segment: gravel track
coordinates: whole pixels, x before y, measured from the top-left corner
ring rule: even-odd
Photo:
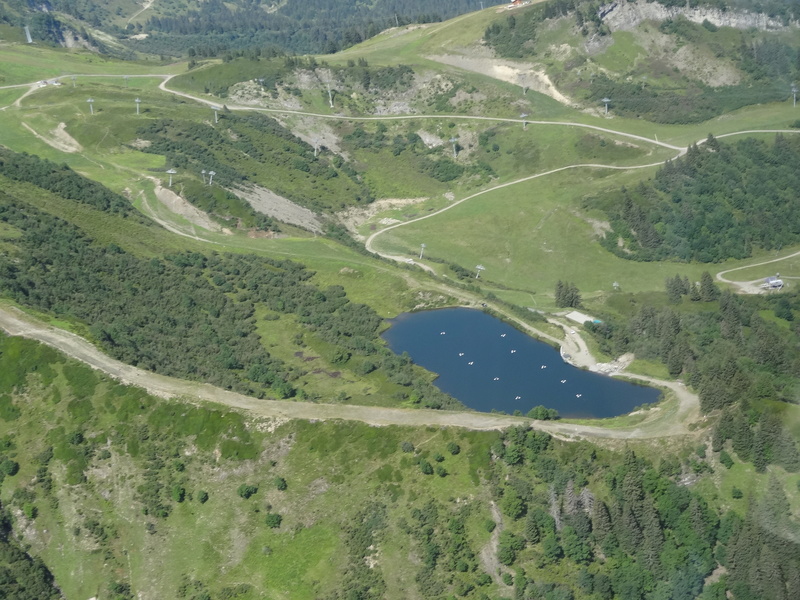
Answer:
[[[0,328],[10,335],[20,336],[41,342],[108,375],[121,382],[143,388],[155,396],[192,402],[209,402],[244,411],[257,417],[298,419],[311,421],[328,420],[345,420],[358,421],[377,426],[425,426],[456,427],[474,430],[497,430],[516,425],[530,425],[562,439],[598,438],[619,439],[651,438],[687,435],[684,418],[692,414],[697,400],[684,389],[681,399],[680,419],[666,427],[647,427],[643,425],[625,429],[613,429],[549,421],[533,421],[523,418],[489,413],[445,411],[310,403],[258,399],[220,389],[210,385],[159,375],[125,364],[106,355],[82,337],[48,325],[14,307],[0,305]],[[680,391],[680,384],[658,381],[643,377],[636,378]]]

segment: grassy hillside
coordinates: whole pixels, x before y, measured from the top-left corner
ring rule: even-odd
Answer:
[[[748,506],[762,517],[794,529],[782,507],[768,501],[794,487],[797,476],[775,471],[771,476],[755,474],[735,460],[730,472],[699,440],[649,463],[647,447],[624,455],[583,443],[565,443],[522,430],[500,434],[441,429],[375,428],[357,424],[260,421],[210,407],[157,400],[134,388],[122,386],[33,342],[0,336],[0,436],[3,471],[0,499],[28,553],[43,560],[66,598],[330,598],[446,598],[497,598],[517,593],[556,598],[643,597],[647,591],[689,589],[683,597],[718,598],[727,588],[765,590],[738,564],[745,543],[781,544],[768,538],[769,521],[753,522]],[[645,520],[641,549],[628,539],[632,521],[614,511],[640,509],[663,522],[663,538]],[[718,564],[708,551],[709,540],[728,571],[720,582],[703,584],[702,577]],[[777,585],[791,593],[793,584],[785,577],[796,567],[793,555],[786,555]],[[700,477],[690,491],[673,483],[694,470]],[[731,488],[750,489],[753,496],[731,498]],[[699,551],[699,562],[688,563],[679,557]]]
[[[635,486],[624,474],[631,459],[586,445],[562,444],[541,438],[520,457],[520,439],[509,433],[499,445],[498,435],[330,424],[253,422],[236,414],[156,401],[133,389],[121,387],[28,341],[1,339],[4,372],[2,408],[3,472],[2,501],[32,554],[43,557],[68,599],[92,594],[99,598],[125,598],[128,591],[146,598],[172,593],[177,597],[305,597],[309,594],[334,598],[351,589],[361,590],[362,597],[434,597],[451,589],[464,597],[490,597],[533,585],[529,593],[572,593],[575,598],[591,597],[592,589],[623,590],[631,598],[655,585],[635,567],[646,555],[631,561],[604,541],[605,562],[596,559],[603,521],[592,512],[588,531],[580,509],[570,508],[579,490],[578,508],[590,495],[613,506],[615,481]],[[687,502],[707,520],[729,573],[721,582],[707,584],[702,598],[715,598],[727,588],[752,585],[730,560],[743,544],[742,522],[749,502],[741,497],[741,489],[780,496],[797,478],[774,471],[772,480],[735,461],[727,471],[728,453],[709,453],[705,444],[677,451],[678,460],[661,457],[656,474],[645,462],[646,497],[659,497],[658,509],[667,523],[669,506]],[[709,500],[710,507],[668,482],[686,469],[701,473],[714,468],[716,477],[702,476],[693,486]],[[559,493],[559,512],[566,525],[548,543],[552,489]],[[668,537],[661,555],[665,565],[670,553],[690,551],[692,530],[683,528],[679,547]],[[763,501],[751,507],[764,519],[786,519]],[[636,583],[627,583],[615,569],[624,569]],[[56,550],[60,542],[74,549],[67,555]],[[225,564],[225,574],[207,575]]]
[[[476,9],[468,0],[442,0],[433,8],[422,0],[385,1],[357,5],[339,0],[283,0],[256,6],[248,2],[202,3],[191,1],[140,4],[129,0],[115,0],[111,2],[53,0],[46,10],[14,0],[4,0],[0,5],[0,22],[4,29],[1,33],[16,41],[24,41],[22,27],[27,24],[36,43],[71,47],[85,45],[103,53],[129,57],[136,52],[177,56],[184,55],[187,50],[218,54],[242,48],[280,47],[292,52],[331,52],[352,45],[398,24],[439,21]]]
[[[84,50],[72,50],[47,47],[24,45],[21,40],[10,40],[4,37],[0,37],[3,41],[3,59],[0,63],[0,86],[20,84],[67,75],[78,74],[130,75],[157,74],[171,72],[182,67],[186,63],[164,65],[161,61],[152,60],[143,62],[129,61],[123,62],[117,59]]]
[[[299,203],[328,212],[375,198],[430,198],[400,209],[369,209],[352,227],[365,236],[383,228],[382,219],[404,221],[429,214],[475,192],[572,164],[595,163],[619,166],[659,162],[674,152],[643,140],[559,125],[529,124],[523,129],[517,111],[539,106],[544,116],[552,105],[556,119],[606,127],[682,146],[705,137],[710,128],[717,136],[737,130],[789,126],[793,113],[790,105],[772,104],[741,111],[697,127],[653,125],[619,117],[607,120],[559,105],[555,100],[479,75],[415,66],[407,92],[419,111],[445,112],[453,117],[361,122],[344,118],[321,121],[308,116],[277,113],[281,126],[264,117],[222,110],[217,124],[210,109],[159,91],[156,78],[78,78],[75,85],[40,89],[0,115],[7,125],[1,139],[11,147],[62,161],[130,196],[136,205],[191,236],[200,235],[226,247],[286,253],[308,260],[338,255],[324,270],[329,279],[353,257],[318,240],[246,238],[259,223],[250,208],[220,187],[203,185],[201,169],[217,171],[215,185],[245,180],[281,191]],[[483,195],[439,216],[377,237],[375,247],[410,256],[436,232],[454,229],[454,237],[443,236],[429,249],[429,256],[470,268],[479,263],[489,267],[487,279],[512,290],[492,290],[517,304],[532,305],[529,293],[545,291],[544,307],[557,278],[571,279],[588,292],[605,290],[616,280],[631,290],[659,289],[674,267],[637,265],[614,257],[594,242],[604,229],[605,215],[585,202],[601,180],[603,189],[613,190],[649,175],[648,169],[626,172],[576,169]],[[362,100],[364,72],[372,83],[382,67],[363,66],[357,61],[334,68],[306,63],[287,66],[283,60],[241,61],[194,70],[170,84],[203,95],[199,89],[230,65],[237,77],[252,77],[263,68],[289,69],[271,82],[265,79],[263,103],[279,105],[291,96],[305,109],[331,114],[324,78],[335,73],[334,104],[355,117],[392,97],[375,82]],[[204,230],[164,207],[155,196],[153,179],[165,183],[164,169],[178,165],[174,190],[235,233],[231,236]],[[517,218],[520,198],[534,196],[538,219]],[[287,232],[291,236],[308,234],[267,220],[262,226]],[[295,96],[285,91],[312,75],[316,78]],[[444,87],[432,88],[417,81],[433,74]],[[59,145],[59,129],[77,144],[65,150]],[[518,120],[514,123],[470,118],[487,114]],[[454,240],[470,240],[467,253],[452,246]],[[246,99],[234,86],[227,89],[237,103]],[[461,31],[451,22],[435,31]],[[687,265],[685,272],[695,278],[701,269]],[[575,259],[588,253],[596,257],[595,263]],[[95,115],[89,114],[86,98],[93,97]],[[557,233],[546,224],[564,221]],[[136,115],[134,99],[141,99],[141,115]],[[451,138],[456,140],[457,157],[453,160]],[[339,104],[355,95],[354,105]],[[464,210],[468,219],[452,219]],[[386,302],[367,292],[370,301]],[[529,244],[532,234],[543,243]]]

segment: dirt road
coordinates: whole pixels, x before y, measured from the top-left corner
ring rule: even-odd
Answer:
[[[750,281],[736,281],[728,279],[726,275],[736,271],[770,264],[790,259],[800,255],[800,251],[783,257],[763,261],[755,263],[721,271],[716,274],[716,280],[736,286],[741,293],[750,294],[758,294],[765,293],[765,290],[760,287],[764,280],[763,278]]]
[[[312,117],[321,119],[345,121],[378,121],[432,119],[452,119],[478,121],[505,122],[533,125],[572,127],[594,130],[656,145],[683,153],[687,149],[635,134],[615,130],[598,126],[575,122],[559,121],[543,121],[526,119],[482,116],[451,114],[421,114],[366,116],[362,117],[337,114],[325,114],[280,108],[268,108],[238,105],[226,104],[227,109],[238,111],[251,111],[269,113],[287,114]],[[222,102],[206,99],[187,93],[168,88],[167,84],[175,75],[165,76],[159,87],[162,91],[210,106],[222,106]]]
[[[593,438],[635,439],[682,435],[688,434],[684,421],[678,420],[668,427],[650,428],[643,426],[625,429],[614,429],[557,422],[535,421],[519,417],[485,413],[423,410],[267,400],[262,400],[223,390],[210,385],[154,374],[110,358],[80,336],[50,326],[13,307],[0,306],[0,326],[6,333],[39,341],[124,383],[143,388],[153,395],[168,399],[178,399],[191,402],[205,401],[244,411],[258,417],[316,420],[354,420],[377,426],[397,425],[458,427],[475,430],[494,430],[522,424],[528,424],[564,439]],[[682,414],[691,414],[694,401],[687,391],[681,398]],[[641,376],[643,380],[655,382]]]

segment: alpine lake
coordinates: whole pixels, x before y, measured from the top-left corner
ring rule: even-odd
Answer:
[[[391,321],[391,327],[382,335],[392,350],[399,354],[407,352],[415,363],[437,374],[435,385],[471,409],[485,412],[500,411],[511,414],[518,410],[525,414],[533,407],[540,405],[557,410],[562,418],[607,418],[629,413],[640,405],[658,402],[662,393],[655,388],[638,385],[616,378],[583,370],[564,362],[558,350],[521,332],[509,324],[479,310],[460,308],[447,308],[402,314]]]

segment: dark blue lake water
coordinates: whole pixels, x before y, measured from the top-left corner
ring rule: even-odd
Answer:
[[[556,409],[562,417],[582,418],[593,417],[600,418],[616,416],[630,412],[638,405],[659,401],[660,391],[582,370],[565,363],[556,349],[530,337],[498,319],[480,311],[461,308],[445,309],[403,314],[392,321],[392,326],[383,335],[394,353],[408,352],[414,362],[439,375],[434,384],[472,409],[488,412],[494,409],[510,413],[519,410],[524,414],[537,405]]]

